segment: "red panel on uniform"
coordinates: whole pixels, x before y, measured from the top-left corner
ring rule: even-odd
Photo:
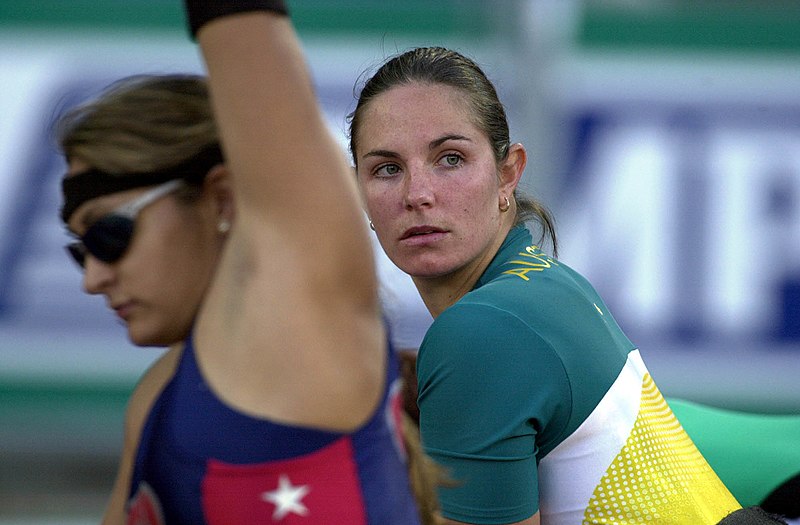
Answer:
[[[350,438],[343,438],[311,454],[288,460],[260,464],[234,465],[214,460],[209,461],[206,475],[202,484],[203,506],[209,525],[252,523],[262,523],[286,525],[307,525],[311,523],[324,523],[330,525],[366,525],[366,516]],[[362,510],[354,515],[354,505]]]

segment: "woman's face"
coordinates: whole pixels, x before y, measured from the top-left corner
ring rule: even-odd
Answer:
[[[491,258],[506,232],[503,214],[500,210],[505,195],[511,199],[516,180],[511,183],[501,181],[490,144],[485,134],[473,124],[464,93],[452,87],[436,84],[411,83],[394,87],[371,100],[365,108],[357,136],[357,153],[358,179],[368,213],[382,246],[392,261],[404,271],[417,278],[436,278],[479,267],[486,258]]]
[[[145,346],[165,346],[182,340],[187,334],[213,273],[221,247],[220,236],[216,228],[216,219],[209,206],[203,204],[203,200],[190,204],[179,202],[174,193],[158,199],[142,209],[136,218],[134,234],[129,247],[122,258],[112,263],[106,263],[91,255],[86,255],[83,284],[86,293],[105,295],[107,304],[127,326],[129,337],[134,344]],[[68,228],[79,237],[98,219],[143,194],[148,188],[141,188],[111,194],[95,198],[81,205],[70,218]],[[71,173],[82,171],[88,167],[77,161],[70,164]]]

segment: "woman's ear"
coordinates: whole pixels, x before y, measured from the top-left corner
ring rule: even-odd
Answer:
[[[527,153],[523,145],[519,143],[515,143],[510,145],[507,156],[500,166],[500,191],[510,197],[514,192],[522,177],[527,161]]]
[[[204,181],[204,191],[211,200],[218,225],[218,227],[223,228],[227,231],[233,223],[235,218],[235,202],[230,174],[226,165],[221,163],[211,168],[207,174]]]

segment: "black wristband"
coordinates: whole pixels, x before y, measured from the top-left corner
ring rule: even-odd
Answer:
[[[283,15],[288,15],[288,10],[283,0],[184,0],[185,9],[192,38],[196,38],[197,33],[202,26],[213,19],[233,14],[254,11],[268,11]]]

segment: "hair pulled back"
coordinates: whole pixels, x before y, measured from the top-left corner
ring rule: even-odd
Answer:
[[[455,51],[441,47],[418,47],[392,57],[364,82],[359,94],[355,110],[349,116],[349,149],[356,167],[359,133],[363,114],[371,101],[383,93],[396,86],[414,83],[443,84],[460,90],[464,93],[475,126],[482,131],[489,140],[497,166],[506,159],[510,145],[509,125],[504,107],[497,94],[495,87],[475,61]],[[517,211],[516,224],[532,220],[538,222],[542,230],[539,243],[549,240],[552,244],[554,254],[557,254],[557,241],[553,216],[540,202],[515,190],[514,197]]]

